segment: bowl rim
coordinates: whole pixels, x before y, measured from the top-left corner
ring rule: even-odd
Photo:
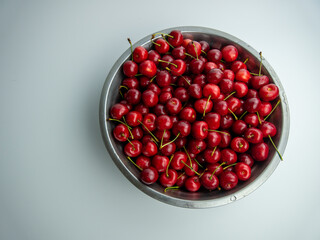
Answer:
[[[122,62],[126,60],[131,54],[130,46],[118,59],[114,64],[106,78],[101,93],[99,108],[99,121],[101,134],[105,145],[113,161],[126,178],[134,185],[143,192],[153,198],[165,203],[175,206],[187,208],[208,208],[220,206],[239,200],[253,192],[259,187],[268,179],[278,166],[280,159],[276,153],[262,173],[253,181],[246,186],[233,193],[227,194],[226,196],[214,199],[198,200],[194,200],[178,199],[157,191],[140,182],[122,163],[121,159],[116,152],[115,148],[111,143],[112,136],[109,135],[106,117],[108,115],[107,100],[110,93],[110,88],[112,84],[112,80],[118,72]],[[290,117],[288,101],[283,87],[277,75],[274,70],[264,57],[263,58],[262,62],[264,67],[270,75],[273,81],[279,88],[279,96],[281,100],[281,106],[283,125],[279,141],[277,147],[280,153],[283,155],[288,141],[290,126]],[[259,53],[247,43],[234,36],[216,29],[196,26],[179,26],[165,29],[157,32],[169,33],[173,30],[178,30],[184,33],[198,33],[211,34],[228,39],[238,44],[251,54],[257,58],[260,57]],[[150,34],[133,44],[133,48],[147,43],[150,39],[152,34]]]

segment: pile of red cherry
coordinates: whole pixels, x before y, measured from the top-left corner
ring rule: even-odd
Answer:
[[[275,125],[270,122],[266,121],[278,105],[279,88],[271,82],[267,76],[261,74],[261,62],[259,68],[259,73],[253,73],[248,70],[246,64],[247,59],[242,61],[235,46],[231,45],[224,46],[220,49],[210,48],[208,42],[185,39],[180,31],[175,30],[167,34],[156,34],[162,36],[155,39],[153,34],[152,39],[153,48],[149,51],[142,46],[138,46],[133,50],[131,44],[132,58],[123,64],[123,72],[125,76],[119,90],[122,100],[110,107],[110,116],[107,120],[112,121],[116,124],[113,129],[114,139],[124,143],[123,150],[128,159],[141,171],[140,180],[146,184],[152,184],[158,181],[165,189],[181,188],[191,192],[197,191],[201,188],[211,191],[217,189],[231,190],[240,182],[248,180],[251,176],[251,168],[257,162],[266,160],[269,153],[268,141],[276,148],[272,140],[277,131]]]

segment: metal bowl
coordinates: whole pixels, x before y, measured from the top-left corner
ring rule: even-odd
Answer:
[[[224,205],[240,199],[248,195],[264,183],[274,171],[281,160],[273,148],[270,144],[270,151],[267,161],[259,162],[253,165],[251,178],[245,182],[240,182],[233,190],[227,191],[214,191],[210,192],[204,191],[193,193],[180,190],[173,190],[165,192],[163,187],[156,183],[150,186],[143,184],[139,179],[140,171],[131,163],[126,158],[124,154],[122,145],[113,138],[112,131],[114,124],[106,120],[109,115],[109,108],[114,104],[120,100],[118,90],[124,76],[122,72],[122,64],[132,55],[129,47],[115,63],[107,77],[101,95],[99,117],[101,132],[105,145],[116,165],[129,181],[146,194],[162,202],[176,206],[188,208],[206,208]],[[226,33],[217,30],[201,27],[185,26],[166,29],[159,32],[168,33],[175,29],[181,31],[184,37],[196,40],[204,40],[208,42],[211,47],[220,48],[225,45],[232,44],[238,48],[239,52],[239,57],[242,59],[250,58],[247,63],[248,69],[253,72],[257,72],[260,61],[259,53],[246,43],[235,37]],[[287,143],[289,132],[289,108],[285,92],[277,75],[273,69],[267,61],[263,58],[262,65],[262,73],[268,76],[271,82],[273,82],[279,87],[281,103],[270,117],[269,121],[275,124],[277,128],[277,134],[273,139],[280,153],[283,154]],[[147,49],[152,48],[151,38],[151,34],[135,43],[133,47],[139,46],[143,46]]]

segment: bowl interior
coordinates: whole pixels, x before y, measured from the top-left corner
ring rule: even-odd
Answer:
[[[101,132],[106,146],[113,160],[121,171],[134,185],[147,194],[152,197],[172,205],[191,208],[201,208],[218,206],[232,202],[245,196],[252,192],[258,187],[270,176],[277,166],[280,160],[273,147],[269,141],[267,141],[270,151],[268,159],[262,162],[256,162],[252,169],[252,176],[247,182],[239,182],[238,186],[230,191],[201,191],[194,193],[187,192],[182,190],[170,190],[164,193],[164,188],[157,183],[150,186],[145,185],[139,181],[139,177],[140,171],[131,163],[126,158],[123,152],[123,145],[113,139],[112,133],[115,123],[106,120],[109,116],[109,107],[121,100],[118,90],[124,77],[122,70],[122,64],[132,56],[129,48],[119,59],[112,68],[108,76],[101,96],[100,111],[100,118]],[[228,34],[212,29],[196,27],[179,27],[162,30],[161,32],[168,33],[174,29],[180,30],[186,38],[198,41],[203,40],[207,41],[211,47],[221,49],[224,45],[233,44],[238,48],[239,54],[239,59],[244,60],[248,58],[247,67],[250,72],[258,73],[259,69],[260,59],[259,53],[247,44],[240,40]],[[279,87],[281,102],[269,119],[277,128],[277,134],[273,139],[280,152],[283,153],[286,145],[289,129],[289,113],[287,101],[283,88],[275,72],[265,59],[263,58],[262,73],[268,76],[271,82],[273,82]],[[136,43],[133,47],[141,45],[148,50],[152,47],[150,35]]]

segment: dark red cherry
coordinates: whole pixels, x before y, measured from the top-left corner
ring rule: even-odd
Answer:
[[[119,103],[117,103],[113,105],[110,110],[110,116],[114,119],[120,120],[122,117],[126,115],[129,111],[128,107],[123,104]]]
[[[149,114],[149,108],[144,105],[141,103],[137,105],[134,107],[134,110],[139,112],[143,115],[147,114],[148,112]]]
[[[134,62],[130,60],[126,61],[123,65],[123,73],[128,77],[134,77],[138,72],[138,65]]]
[[[155,49],[158,53],[163,54],[167,53],[169,51],[170,47],[169,45],[164,39],[160,38],[156,40],[154,46]]]
[[[156,81],[159,87],[164,88],[162,87],[170,86],[172,77],[171,78],[171,74],[168,71],[164,70],[162,70],[158,72],[156,76]]]
[[[246,164],[242,162],[240,162],[236,164],[234,168],[236,174],[239,180],[245,181],[249,179],[251,176],[251,170],[250,166],[249,166]]]
[[[263,142],[261,143],[256,144],[251,147],[251,156],[252,156],[254,160],[259,161],[263,161],[267,159],[269,152],[269,148],[267,144]]]
[[[259,123],[259,121],[258,116],[254,113],[248,113],[250,114],[246,114],[244,117],[244,120],[249,127],[257,127]]]
[[[168,112],[166,108],[163,104],[157,104],[154,108],[153,106],[152,112],[157,116],[162,116],[160,115],[168,114]]]
[[[216,69],[211,69],[206,75],[207,82],[215,84],[219,84],[219,83],[223,78],[223,71],[219,69],[215,68]]]
[[[162,116],[158,116],[155,122],[156,126],[158,130],[168,130],[172,128],[173,124],[172,120],[171,119],[168,115],[160,115]]]
[[[242,120],[236,120],[233,124],[232,126],[232,130],[235,134],[240,135],[241,135],[245,132],[247,128],[247,124]]]
[[[161,94],[159,96],[159,102],[162,104],[166,104],[167,102],[168,101],[173,97],[171,92],[161,92]]]
[[[232,80],[228,79],[222,79],[219,84],[219,86],[221,90],[221,92],[225,94],[229,94],[233,91],[234,87],[234,82]]]
[[[209,172],[206,172],[201,176],[200,181],[203,187],[209,190],[213,190],[217,188],[219,185],[219,181],[217,177],[218,176],[213,175]]]
[[[207,57],[209,61],[214,62],[216,63],[221,61],[222,58],[222,54],[220,50],[216,49],[212,49],[207,52]]]
[[[148,89],[143,92],[141,97],[142,99],[143,104],[147,107],[154,107],[157,103],[158,105],[159,100],[158,95],[153,91]]]
[[[277,131],[277,129],[274,124],[270,122],[264,121],[260,126],[259,128],[261,131],[263,135],[263,137],[268,137],[268,136],[272,137],[276,135]]]
[[[233,86],[233,90],[236,92],[235,95],[236,97],[241,98],[242,98],[247,95],[248,91],[248,85],[243,82],[235,82]]]
[[[237,60],[237,61],[232,62],[231,66],[231,70],[235,73],[239,71],[237,70],[243,69],[247,69],[247,66],[241,61]]]
[[[235,79],[238,81],[245,82],[243,83],[248,83],[251,77],[251,75],[249,71],[248,70],[241,68],[243,69],[238,70],[235,75]]]
[[[213,104],[211,100],[204,98],[200,99],[199,99],[195,101],[194,106],[195,110],[199,113],[203,114],[204,112],[207,113],[211,111],[213,107]]]
[[[169,33],[170,36],[168,36],[167,40],[173,47],[177,47],[182,45],[184,39],[182,34],[181,32],[177,30],[174,30]]]
[[[138,158],[137,156],[136,163],[141,169],[149,168],[151,166],[151,162],[150,158],[142,155],[141,154]]]
[[[141,173],[140,174],[140,180],[145,184],[149,185],[154,183],[158,180],[159,174],[158,176],[158,171],[153,167],[150,166],[150,167],[143,169]]]
[[[228,62],[232,62],[236,60],[238,56],[238,51],[236,47],[232,45],[228,45],[224,47],[223,47],[221,51],[223,59]]]
[[[197,58],[201,55],[201,44],[199,42],[195,41],[190,41],[192,42],[189,42],[186,48],[187,53],[188,53],[194,57]]]
[[[225,162],[227,166],[228,165],[235,163],[237,160],[237,155],[235,151],[231,149],[227,148],[226,148],[222,150],[221,151],[221,162]]]
[[[259,97],[260,97],[262,101],[271,101],[275,99],[279,96],[279,91],[278,87],[274,84],[269,84],[265,85],[259,89]]]
[[[209,98],[214,99],[217,99],[220,95],[220,90],[219,86],[215,85],[217,84],[207,83],[209,84],[204,85],[203,90],[202,88],[203,96],[208,98],[210,95],[211,97]]]
[[[229,132],[226,130],[224,130],[222,134],[221,132],[221,141],[219,145],[220,148],[225,148],[229,146],[231,141],[231,136],[230,132]]]
[[[154,142],[150,141],[148,142],[147,143],[143,145],[142,150],[142,154],[147,157],[151,157],[158,153],[158,149],[157,145]]]
[[[189,65],[190,69],[190,71],[194,74],[198,74],[202,73],[202,72],[204,69],[205,65],[204,61],[203,61],[199,59],[193,59],[190,63]]]
[[[209,43],[206,41],[203,40],[199,42],[201,46],[201,50],[206,53],[209,51],[210,47]]]
[[[254,127],[251,127],[247,129],[244,134],[244,138],[250,143],[257,144],[257,143],[261,143],[263,140],[263,135],[262,131]]]
[[[234,81],[235,75],[233,71],[229,69],[225,69],[223,72],[223,78],[226,79],[231,79],[229,80]]]
[[[165,105],[168,112],[173,115],[177,114],[181,111],[182,107],[182,104],[180,100],[176,98],[172,98],[165,104],[167,105]]]
[[[208,126],[209,129],[213,130],[217,130],[220,126],[221,117],[218,113],[210,112],[211,113],[207,113],[204,118],[204,121],[207,122]]]
[[[232,126],[234,122],[234,118],[233,117],[231,114],[228,114],[221,117],[220,125],[220,129],[224,129],[223,130],[231,128],[231,126]]]
[[[130,140],[134,140],[133,139],[139,140],[142,139],[144,133],[141,127],[139,126],[132,128],[132,131],[131,129],[132,137],[130,134],[130,138],[129,136]]]
[[[118,124],[113,130],[113,135],[115,138],[117,140],[121,142],[126,142],[129,137],[129,131],[126,125],[122,124]]]
[[[141,99],[141,92],[139,90],[135,89],[129,89],[125,95],[125,100],[130,104],[135,105],[139,103]]]
[[[159,178],[159,180],[160,184],[164,187],[170,187],[174,185],[175,185],[176,181],[177,181],[178,175],[176,171],[177,170],[171,169],[168,170],[168,171],[161,174]]]
[[[188,160],[185,165],[183,169],[185,172],[187,176],[194,176],[198,170],[198,168],[199,168],[197,163],[193,160],[191,160],[191,164],[190,166],[190,161]]]
[[[196,155],[198,154],[204,150],[205,150],[207,146],[206,145],[205,141],[197,139],[190,139],[188,143],[188,147],[189,153],[196,154]]]
[[[183,87],[177,87],[174,92],[174,97],[177,98],[182,102],[184,102],[188,101],[190,96],[189,95],[187,89],[186,89]]]
[[[235,152],[242,153],[246,152],[249,148],[249,144],[244,138],[240,137],[236,137],[234,138],[233,138],[230,145],[233,151],[234,150]]]
[[[127,156],[132,157],[136,157],[140,155],[142,151],[142,143],[140,141],[136,140],[132,140],[132,141],[127,143],[124,148],[124,152]]]
[[[208,124],[204,121],[197,121],[192,124],[192,126],[191,130],[192,136],[196,139],[200,139],[202,140],[206,138],[208,134]]]
[[[169,67],[171,71],[171,74],[175,76],[179,76],[185,73],[186,69],[186,64],[183,60],[179,59],[177,59],[172,62]]]
[[[146,60],[141,63],[140,62],[139,68],[139,72],[145,76],[149,77],[150,78],[151,78],[156,74],[157,70],[157,68],[154,62],[150,60]]]
[[[179,114],[179,118],[183,120],[185,120],[191,123],[195,121],[196,119],[196,110],[195,112],[194,108],[190,107],[186,107],[182,109]],[[207,118],[207,115],[206,116]]]
[[[236,174],[234,172],[230,171],[223,171],[219,176],[219,180],[221,188],[223,188],[225,190],[230,190],[234,188],[238,183],[238,178]]]
[[[146,59],[153,61],[157,66],[159,62],[158,63],[159,58],[160,60],[161,58],[160,54],[156,51],[154,50],[150,50],[148,53],[148,58]]]
[[[177,136],[179,133],[180,135],[178,136],[182,137],[187,137],[191,132],[191,125],[188,121],[184,120],[181,120],[179,121],[175,124],[174,125],[172,131],[175,136]]]
[[[164,170],[166,170],[169,163],[169,160],[167,156],[157,155],[153,156],[153,157],[151,161],[151,164],[159,173],[164,172],[166,171]]]
[[[244,106],[245,110],[250,113],[254,113],[258,111],[260,107],[261,103],[260,99],[258,98],[249,98],[245,100]]]
[[[166,54],[167,55],[163,55],[160,62],[160,67],[162,67],[164,69],[168,67],[170,67],[170,63],[172,63],[175,59],[174,60],[173,56]]]
[[[258,90],[262,87],[266,85],[270,82],[268,77],[266,75],[263,75],[259,76],[254,76],[250,79],[250,83],[251,87],[257,90]]]
[[[134,88],[137,89],[139,88],[139,81],[136,79],[138,78],[132,77],[128,78],[126,78],[122,81],[122,85],[125,86],[130,89]]]
[[[142,120],[142,114],[140,112],[136,111],[131,111],[125,116],[127,124],[132,127],[136,127],[136,126],[140,125],[140,123]]]
[[[160,150],[161,154],[165,156],[171,156],[176,150],[176,144],[173,142],[171,142],[167,144],[164,144],[167,142],[164,142],[163,145],[162,149],[161,147]]]
[[[200,189],[201,185],[199,178],[197,176],[194,176],[187,178],[185,181],[184,185],[186,189],[190,192],[196,192]]]
[[[270,102],[261,102],[260,108],[259,108],[258,112],[260,117],[264,117],[268,115],[272,110],[272,106]]]
[[[174,58],[176,59],[180,59],[184,60],[186,57],[186,50],[183,46],[179,46],[179,47],[174,48],[171,53]]]
[[[204,150],[203,155],[204,157],[206,162],[210,164],[217,163],[219,160],[220,162],[221,157],[221,153],[219,148],[206,148],[208,149]]]
[[[170,167],[171,167],[176,170],[181,170],[183,169],[185,165],[184,163],[187,163],[188,158],[186,154],[186,153],[180,151],[176,151],[178,152],[175,152],[173,157],[171,161]]]
[[[140,46],[139,46],[135,48],[132,54],[133,60],[134,62],[139,63],[144,62],[142,61],[147,60],[148,56],[148,52],[144,47]]]
[[[201,85],[197,84],[191,84],[188,89],[188,91],[187,89],[189,95],[194,98],[199,99],[202,97],[202,90]]]
[[[223,100],[221,101],[219,101],[214,104],[214,111],[221,115],[222,116],[224,116],[228,114],[229,113],[228,106],[227,102]]]
[[[242,162],[246,164],[250,167],[252,167],[254,163],[254,161],[250,154],[246,153],[243,153],[239,155],[238,158],[238,162]]]

